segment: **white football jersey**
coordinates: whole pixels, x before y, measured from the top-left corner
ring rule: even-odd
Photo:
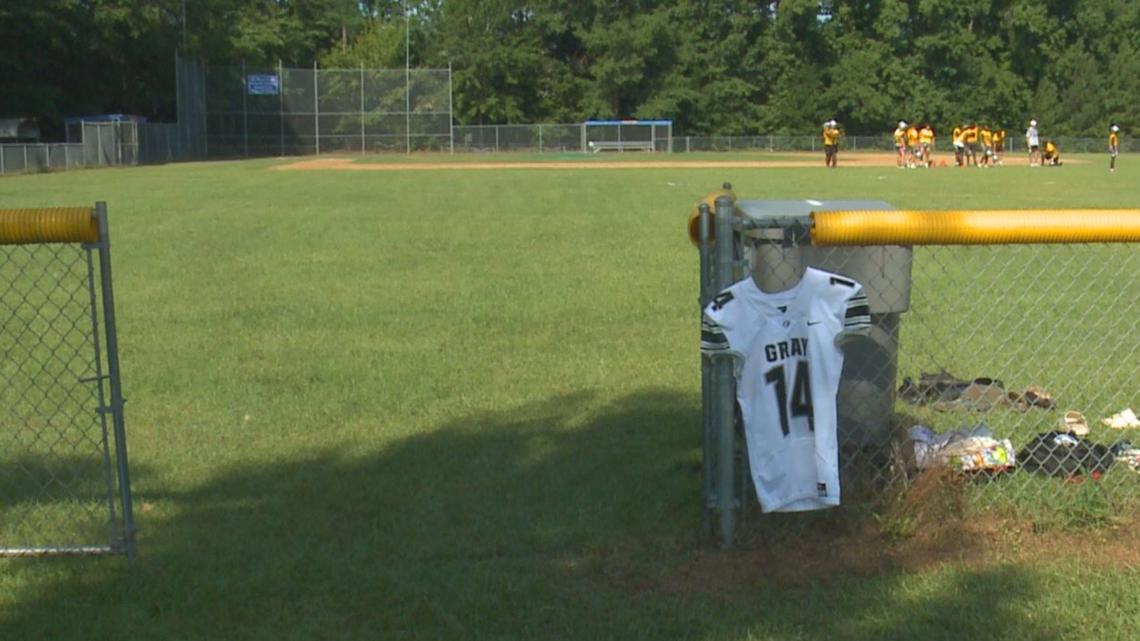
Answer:
[[[752,476],[763,512],[812,510],[840,505],[836,400],[844,358],[837,339],[844,334],[866,334],[870,329],[869,306],[861,285],[850,278],[809,267],[797,285],[783,292],[764,293],[749,276],[724,290],[706,307],[702,333],[702,350],[708,354],[729,353],[737,357],[736,396],[741,409]]]

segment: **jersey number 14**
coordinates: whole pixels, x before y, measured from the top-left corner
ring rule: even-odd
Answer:
[[[791,382],[791,396],[788,395],[789,382],[786,377],[787,372],[784,365],[778,365],[765,372],[764,379],[773,390],[779,410],[780,428],[785,437],[790,434],[789,417],[806,417],[809,429],[814,431],[814,423],[809,370],[809,363],[804,360],[794,362],[794,371]]]

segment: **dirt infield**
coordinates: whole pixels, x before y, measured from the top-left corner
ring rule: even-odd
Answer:
[[[676,160],[672,159],[652,160],[604,161],[585,156],[581,161],[456,162],[452,161],[392,162],[357,162],[357,157],[327,157],[301,160],[274,166],[275,170],[401,171],[480,170],[547,169],[568,170],[661,168],[666,169],[773,168],[824,167],[822,154],[789,154],[779,154],[780,159],[764,160]],[[839,156],[839,167],[892,167],[896,165],[895,154],[891,152],[868,153],[852,152]],[[939,167],[953,167],[953,155],[948,152],[935,159]],[[1007,156],[1005,164],[1013,166],[1027,165],[1024,155]]]

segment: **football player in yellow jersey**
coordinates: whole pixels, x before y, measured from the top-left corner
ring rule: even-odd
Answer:
[[[962,133],[965,144],[965,166],[973,165],[977,167],[977,159],[976,155],[978,142],[978,136],[979,132],[976,123],[971,123],[964,128]]]
[[[965,145],[963,134],[964,127],[960,125],[954,127],[952,134],[952,141],[954,148],[955,159],[956,165],[960,167],[963,166],[964,149]]]
[[[980,125],[979,135],[983,152],[981,160],[981,166],[986,167],[990,165],[993,154],[993,149],[992,132],[988,125]]]
[[[906,131],[907,123],[904,121],[899,121],[898,126],[893,133],[893,137],[897,155],[897,166],[904,169],[906,165]]]
[[[829,120],[824,126],[822,134],[825,156],[825,166],[831,168],[837,167],[838,141],[842,134],[835,120]]]
[[[916,126],[912,124],[906,128],[906,140],[908,160],[907,164],[911,169],[916,166],[919,145],[918,136],[918,130]]]
[[[925,123],[919,132],[919,139],[921,151],[921,157],[926,167],[933,167],[933,156],[935,135],[930,123]]]
[[[1001,128],[997,128],[992,132],[993,150],[993,157],[995,165],[999,166],[1003,165],[1004,149],[1004,142],[1007,132]]]
[[[1046,140],[1043,149],[1043,164],[1046,166],[1058,166],[1062,165],[1059,147],[1051,140]]]
[[[1119,141],[1118,137],[1119,127],[1114,123],[1110,125],[1110,133],[1108,138],[1110,158],[1110,172],[1115,172],[1115,162],[1119,152]]]

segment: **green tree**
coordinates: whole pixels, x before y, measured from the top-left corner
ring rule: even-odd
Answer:
[[[334,47],[323,54],[320,59],[321,66],[328,68],[402,68],[405,64],[405,41],[408,24],[402,19],[385,21],[369,20],[354,36],[352,40],[341,46]],[[419,51],[421,36],[417,36],[408,40],[409,50],[412,39],[416,42],[416,50]]]
[[[203,0],[5,0],[0,3],[0,53],[3,57],[0,111],[10,115],[37,114],[47,123],[83,113],[130,112],[168,120],[174,115],[173,57],[176,51],[212,65],[299,66],[400,68],[408,59],[413,66],[453,67],[454,120],[460,123],[524,123],[580,120],[587,117],[669,117],[684,134],[816,133],[824,119],[838,118],[850,134],[884,134],[898,118],[928,120],[941,129],[970,119],[1017,129],[1034,116],[1053,134],[1102,135],[1110,119],[1126,127],[1140,119],[1139,2],[1125,0],[785,0],[758,3],[751,0]]]
[[[705,0],[680,0],[668,9],[667,18],[674,32],[682,35],[672,42],[675,53],[660,73],[660,80],[651,86],[639,113],[671,118],[676,130],[692,133],[717,133],[731,135],[758,134],[762,107],[766,94],[762,80],[764,55],[759,38],[768,23],[767,13],[756,10],[755,3],[736,1],[712,3]]]
[[[544,76],[548,68],[535,11],[510,0],[448,0],[439,15],[436,34],[440,39],[441,50],[438,59],[450,61],[453,66],[454,108],[457,122],[465,123],[526,123],[541,119],[542,114],[540,97],[544,84]]]

